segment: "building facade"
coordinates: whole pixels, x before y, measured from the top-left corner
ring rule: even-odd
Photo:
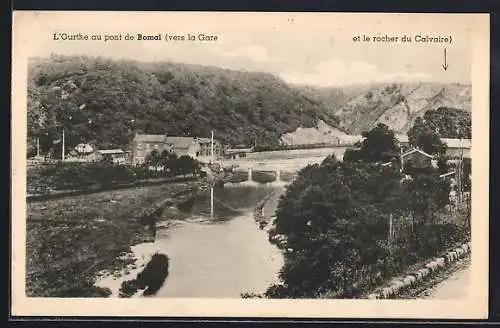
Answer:
[[[156,149],[160,153],[168,147],[166,141],[167,135],[162,135],[140,134],[136,133],[130,147],[132,156],[131,155],[131,159],[133,164],[141,164],[145,162],[146,156]]]
[[[132,160],[133,164],[140,164],[144,163],[146,156],[156,149],[160,153],[166,150],[174,153],[179,157],[186,155],[201,161],[210,161],[212,157],[212,140],[208,138],[181,137],[162,135],[156,135],[136,134],[131,144]],[[222,145],[216,140],[214,140],[214,159],[216,159],[222,154]]]
[[[401,159],[404,170],[411,168],[415,168],[420,169],[430,168],[434,166],[434,162],[433,161],[434,157],[432,155],[428,154],[423,151],[419,149],[413,149],[401,155]]]
[[[440,139],[445,143],[448,145],[447,146],[446,155],[452,158],[459,158],[463,156],[465,158],[471,158],[471,148],[472,144],[471,139],[451,139],[444,138]]]
[[[165,140],[165,148],[174,153],[179,157],[187,155],[193,158],[197,158],[200,153],[200,146],[197,140],[193,137],[167,137]]]
[[[447,145],[447,147],[445,155],[451,158],[458,158],[462,156],[465,158],[471,158],[471,148],[472,144],[471,139],[461,139],[441,138],[441,141]],[[407,135],[401,134],[396,135],[397,140],[398,139],[402,146],[408,148],[410,147],[409,143],[409,139]]]
[[[114,164],[125,164],[130,162],[130,158],[131,152],[129,151],[124,151],[121,149],[109,149],[105,150],[100,150],[96,151],[96,152],[98,156],[99,160],[103,160],[110,161]]]

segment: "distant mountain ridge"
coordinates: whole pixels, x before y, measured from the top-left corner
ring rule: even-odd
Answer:
[[[326,88],[307,86],[299,86],[303,93],[320,101],[326,108],[338,118],[339,124],[335,126],[331,126],[324,122],[320,122],[313,128],[300,127],[292,132],[284,134],[281,138],[282,143],[289,144],[328,143],[338,136],[353,135],[359,135],[364,131],[368,131],[378,123],[383,123],[387,125],[399,134],[406,134],[413,124],[417,117],[423,117],[426,111],[435,110],[441,107],[453,108],[455,110],[470,113],[471,109],[471,85],[459,84],[429,83],[382,83]]]
[[[369,129],[379,123],[384,123],[399,133],[406,133],[413,124],[414,120],[418,117],[422,117],[427,110],[434,110],[440,107],[449,107],[468,112],[471,112],[471,86],[460,84],[422,83],[407,83],[403,84],[390,84],[382,86],[377,86],[351,100],[334,113],[339,119],[339,127],[351,134],[358,134]]]

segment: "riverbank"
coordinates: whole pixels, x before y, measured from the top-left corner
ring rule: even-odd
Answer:
[[[107,191],[151,186],[169,183],[179,183],[193,181],[197,178],[191,174],[186,176],[182,176],[166,178],[157,178],[138,180],[134,182],[126,183],[117,183],[103,186],[99,185],[78,190],[62,190],[50,191],[47,189],[45,193],[28,193],[26,197],[28,201],[40,201],[60,198],[77,196],[102,192]]]
[[[102,280],[107,275],[115,278],[128,271],[139,269],[145,263],[135,262],[148,252],[132,246],[154,241],[156,225],[155,216],[161,215],[166,208],[173,211],[178,204],[194,196],[199,188],[207,184],[202,181],[187,182],[109,191],[45,201],[27,202],[27,259],[26,290],[27,296],[38,297],[106,297],[114,294],[111,289],[94,285],[99,272]]]
[[[459,263],[469,263],[470,259],[470,243],[457,242],[454,246],[437,254],[435,258],[428,259],[411,265],[398,274],[392,277],[380,278],[376,286],[367,286],[363,283],[356,283],[351,288],[355,292],[351,297],[357,298],[380,299],[384,298],[397,299],[403,299],[420,298],[425,296],[425,291],[431,288],[448,277],[455,271],[457,267],[464,267]],[[274,192],[261,202],[259,203],[254,212],[254,216],[261,229],[264,229],[268,233],[270,242],[278,247],[285,255],[290,250],[286,248],[286,236],[277,234],[274,231],[275,212],[280,200],[286,190],[284,187],[282,190]],[[337,297],[337,295],[328,292],[321,296],[325,298]],[[255,297],[263,297],[263,295],[247,294],[244,298]]]
[[[96,287],[106,289],[110,291],[109,297],[124,297],[133,298],[141,296],[145,289],[146,288],[141,289],[137,286],[133,286],[133,290],[129,291],[124,291],[124,283],[131,282],[131,281],[135,283],[137,279],[151,261],[155,254],[161,254],[161,251],[158,245],[154,242],[148,242],[131,246],[129,252],[122,256],[122,258],[129,259],[133,262],[120,269],[113,272],[109,270],[103,270],[97,273],[97,277],[94,284]]]

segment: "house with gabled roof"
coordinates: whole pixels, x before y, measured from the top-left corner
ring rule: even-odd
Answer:
[[[430,168],[435,166],[434,161],[434,156],[423,151],[423,150],[416,148],[407,151],[401,155],[401,163],[403,167],[403,171],[410,167],[420,169]]]
[[[190,156],[193,158],[197,158],[200,154],[201,147],[199,143],[196,138],[192,137],[172,137],[168,136],[165,140],[165,144],[167,148],[175,153],[179,157],[186,155]]]
[[[165,148],[165,143],[167,136],[165,135],[142,134],[136,133],[131,143],[132,162],[135,164],[140,164],[144,163],[146,156],[154,150],[156,150],[161,153]]]
[[[199,156],[197,157],[201,160],[210,161],[212,156],[212,140],[211,138],[207,138],[199,137],[201,138],[197,138],[198,143],[200,147]],[[223,152],[224,151],[222,146],[220,142],[219,141],[214,139],[213,142],[213,148],[214,158],[218,158]]]

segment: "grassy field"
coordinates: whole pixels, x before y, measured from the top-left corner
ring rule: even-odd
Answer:
[[[178,183],[138,188],[109,191],[86,195],[36,202],[27,202],[27,276],[26,282],[27,296],[73,297],[84,296],[106,296],[110,292],[92,286],[97,272],[102,269],[122,268],[128,260],[119,260],[118,256],[129,251],[129,246],[152,239],[151,232],[137,220],[156,204],[180,192],[194,188],[195,183]]]

